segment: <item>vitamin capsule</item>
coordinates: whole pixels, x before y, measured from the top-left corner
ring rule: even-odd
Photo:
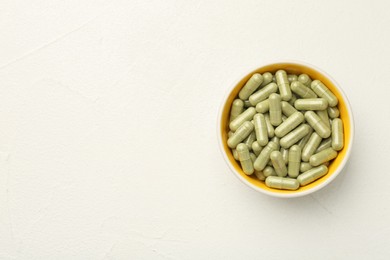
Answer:
[[[261,83],[260,87],[263,87],[267,85],[272,82],[273,76],[270,72],[266,72],[262,74],[263,78],[263,82]]]
[[[230,138],[234,133],[235,132],[229,131],[228,134],[228,138]]]
[[[310,158],[314,153],[320,144],[322,140],[322,139],[315,131],[310,137],[307,143],[304,147],[302,151],[302,161],[307,162],[308,162]]]
[[[281,153],[279,152],[281,151],[273,151],[270,155],[270,159],[277,175],[281,177],[285,177],[287,174],[287,169]]]
[[[280,138],[284,137],[287,134],[294,129],[300,124],[302,123],[304,119],[304,115],[300,112],[296,112],[290,116],[281,124],[275,129],[275,135]]]
[[[275,74],[276,79],[280,94],[282,100],[287,101],[291,99],[292,95],[286,71],[282,70],[278,70]]]
[[[251,107],[247,109],[233,120],[234,121],[230,122],[229,126],[232,131],[236,131],[244,122],[252,120],[253,117],[256,113],[256,111],[254,107]]]
[[[250,100],[246,100],[242,102],[244,102],[244,108],[247,108],[252,107],[252,106],[249,101]]]
[[[298,76],[293,74],[288,74],[287,77],[290,84],[293,82],[298,80]]]
[[[310,87],[310,85],[312,81],[310,77],[306,74],[301,74],[300,76],[299,74],[298,81],[300,82],[308,87]]]
[[[331,133],[331,131],[322,120],[318,117],[316,113],[312,111],[307,111],[305,114],[305,116],[306,120],[309,124],[317,133],[320,137],[325,138],[329,137]]]
[[[337,107],[328,107],[328,109],[327,109],[329,117],[332,119],[339,117],[340,113]]]
[[[274,151],[278,149],[278,145],[271,141],[272,142],[268,142],[267,146],[264,147],[260,154],[257,158],[254,164],[254,168],[259,171],[263,170],[267,164],[270,158],[270,154]]]
[[[250,103],[254,106],[258,103],[268,98],[270,94],[277,92],[278,88],[277,84],[276,84],[272,82],[259,90],[252,94],[249,98]]]
[[[294,104],[294,107],[298,110],[323,110],[327,108],[328,107],[328,103],[326,99],[320,98],[311,98],[309,99],[297,99]]]
[[[328,114],[327,110],[319,110],[315,112],[318,114],[316,115],[318,115],[328,128],[330,128],[330,126]]]
[[[300,140],[297,144],[301,149],[302,150],[304,146],[305,146],[308,141],[310,137],[313,132],[313,129],[310,127],[308,134]]]
[[[280,146],[280,139],[278,137],[274,136],[275,137],[271,138],[271,141],[275,143],[277,146],[277,150],[279,150]]]
[[[234,120],[239,115],[243,112],[244,108],[244,103],[243,101],[239,99],[235,99],[232,104],[232,106],[230,114],[230,122]]]
[[[245,138],[243,143],[247,145],[249,150],[251,151],[252,149],[252,145],[255,140],[256,142],[256,136],[255,131],[252,131],[246,139]]]
[[[256,106],[256,111],[259,113],[265,113],[269,111],[269,99],[266,99],[266,100],[259,102]]]
[[[329,161],[333,159],[337,156],[337,152],[332,148],[328,148],[324,150],[311,156],[309,162],[312,166],[317,166],[324,163]]]
[[[284,136],[284,137],[280,139],[280,144],[282,147],[287,149],[297,142],[302,138],[307,135],[310,130],[310,127],[306,124],[302,124],[288,134]]]
[[[268,137],[267,128],[264,115],[259,113],[257,113],[254,117],[254,123],[256,138],[257,141],[260,146],[265,146],[268,142]]]
[[[298,189],[299,187],[299,183],[296,179],[280,177],[278,176],[271,176],[267,177],[265,182],[268,187],[277,189],[294,190]]]
[[[286,116],[288,117],[295,113],[296,112],[298,111],[289,103],[285,101],[282,101],[281,104],[282,113]]]
[[[256,176],[259,180],[263,181],[267,178],[266,177],[263,172],[264,171],[257,171],[255,170],[254,172]]]
[[[301,161],[301,148],[297,145],[292,145],[289,151],[288,164],[288,176],[294,178],[296,178],[299,174],[300,167]]]
[[[328,171],[328,169],[326,166],[322,165],[321,166],[313,168],[299,175],[297,179],[301,186],[304,186],[310,183],[311,183],[325,175]]]
[[[292,98],[288,101],[289,104],[293,106],[295,101],[297,100],[297,99],[296,95],[292,94]]]
[[[288,165],[289,154],[289,150],[284,148],[281,148],[280,151],[282,155],[283,159],[286,165],[287,163]]]
[[[242,168],[245,174],[249,175],[253,174],[254,170],[253,165],[248,148],[245,144],[241,143],[239,144],[238,144],[236,149],[238,153],[239,160],[241,164],[241,168]]]
[[[311,88],[318,96],[327,100],[330,107],[333,107],[337,105],[338,104],[338,100],[336,96],[320,81],[318,80],[314,80],[311,84]]]
[[[269,138],[273,138],[274,136],[274,128],[271,123],[270,121],[269,114],[265,114],[265,118],[267,127],[267,131],[268,135]]]
[[[269,107],[270,121],[273,126],[277,126],[281,124],[282,122],[281,103],[281,96],[277,94],[274,93],[269,96]]]
[[[263,148],[263,147],[259,145],[257,141],[254,141],[252,144],[252,150],[255,155],[258,156]]]
[[[311,89],[300,82],[299,81],[295,81],[290,84],[291,88],[292,92],[293,92],[299,96],[304,99],[311,98],[317,98],[317,96]]]
[[[343,148],[344,144],[343,138],[344,140],[343,129],[343,124],[341,119],[337,118],[334,118],[332,122],[332,132],[331,141],[332,139],[331,145],[334,150],[339,151]]]
[[[240,99],[245,100],[247,100],[251,94],[255,92],[258,87],[260,86],[263,81],[263,78],[261,74],[257,73],[256,73],[252,75],[252,76],[246,83],[242,89],[240,91],[238,95]]]
[[[300,167],[300,172],[305,172],[313,168],[313,166],[309,163],[305,162],[301,162]]]
[[[233,135],[233,136],[228,139],[227,143],[230,148],[236,148],[237,145],[241,142],[253,131],[254,127],[252,123],[248,121],[247,121],[241,125]]]
[[[271,166],[266,166],[263,171],[263,173],[265,177],[272,176],[277,176],[277,175],[273,167]]]
[[[319,153],[319,152],[324,150],[330,147],[331,147],[331,143],[332,141],[330,136],[329,138],[325,139],[321,142],[319,146],[315,152],[315,153]]]

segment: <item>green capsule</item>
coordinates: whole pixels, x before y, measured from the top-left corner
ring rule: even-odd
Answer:
[[[275,137],[274,136],[274,128],[271,123],[270,120],[268,112],[266,115],[265,113],[265,117],[267,128],[268,137],[271,138]]]
[[[245,143],[248,147],[248,148],[251,152],[252,148],[252,145],[255,140],[256,142],[256,136],[255,131],[252,131],[246,139],[245,138],[243,143]]]
[[[314,80],[311,84],[311,88],[318,96],[327,100],[330,107],[333,107],[337,105],[338,104],[338,100],[336,96],[320,81],[318,80]]]
[[[322,120],[318,116],[315,112],[311,111],[307,111],[305,114],[305,116],[306,120],[309,124],[317,133],[320,137],[325,138],[329,137],[331,133],[331,131]]]
[[[309,133],[310,129],[310,127],[306,124],[302,124],[286,135],[280,140],[280,144],[282,147],[287,149],[293,145]]]
[[[266,100],[259,102],[256,106],[256,111],[259,113],[265,113],[269,111],[269,99],[266,99]]]
[[[297,99],[294,104],[294,107],[298,110],[323,110],[327,108],[328,107],[328,103],[326,99],[322,98],[309,98],[307,99]]]
[[[258,104],[260,102],[266,99],[270,96],[270,94],[277,92],[278,88],[277,84],[276,84],[272,82],[259,90],[252,94],[249,98],[250,103],[254,106]]]
[[[263,172],[264,171],[259,171],[255,170],[254,172],[256,176],[259,180],[263,181],[267,178],[266,177]]]
[[[312,81],[310,77],[306,74],[301,74],[300,76],[299,74],[298,81],[300,82],[308,87],[310,87],[310,85]]]
[[[286,116],[282,114],[282,123],[287,120],[287,117]]]
[[[313,130],[310,126],[308,134],[300,140],[299,141],[297,144],[301,149],[302,150],[310,138],[310,137],[313,132]]]
[[[239,115],[243,112],[244,108],[244,103],[243,101],[239,99],[235,99],[232,104],[230,115],[230,122],[234,120]]]
[[[271,166],[266,166],[263,171],[263,173],[265,177],[272,176],[277,176],[277,175],[273,167]]]
[[[278,137],[274,136],[273,139],[272,137],[270,141],[274,142],[277,146],[277,150],[279,150],[280,146],[280,139]]]
[[[301,186],[304,186],[310,183],[311,183],[325,175],[328,171],[328,169],[326,166],[322,165],[321,166],[313,168],[299,175],[297,179]]]
[[[328,109],[327,109],[329,117],[332,119],[339,117],[340,113],[337,107],[328,107]]]
[[[298,76],[293,74],[288,74],[287,77],[290,84],[293,82],[298,80]]]
[[[260,86],[263,81],[263,78],[261,74],[257,73],[256,73],[252,75],[252,76],[246,83],[242,89],[240,91],[238,95],[240,99],[244,100],[248,99],[251,94],[255,92],[258,87]]]
[[[252,144],[252,150],[255,155],[258,156],[263,148],[263,147],[259,145],[257,141],[254,141]]]
[[[254,127],[252,123],[248,121],[247,121],[243,123],[232,136],[228,139],[227,143],[230,148],[236,148],[237,145],[241,142],[253,131]]]
[[[277,126],[281,124],[282,122],[281,102],[281,96],[277,94],[274,93],[269,96],[269,107],[270,121],[273,126]]]
[[[232,153],[235,160],[239,161],[238,153],[236,149],[232,149]]]
[[[245,144],[241,143],[239,144],[238,144],[236,149],[238,153],[239,160],[241,164],[241,166],[245,174],[249,175],[253,174],[254,170],[253,165],[248,148]]]
[[[232,131],[236,131],[244,122],[252,120],[253,117],[256,113],[256,111],[254,107],[251,107],[247,109],[233,120],[234,121],[230,122],[229,126]]]
[[[282,101],[281,104],[281,109],[283,114],[288,117],[295,113],[296,112],[298,111],[289,103],[285,101]]]
[[[272,142],[268,142],[267,146],[264,147],[260,154],[257,158],[254,164],[254,168],[259,171],[263,170],[267,164],[270,158],[270,154],[274,151],[278,149],[278,145],[271,141]]]
[[[322,139],[315,131],[310,137],[307,143],[304,147],[302,151],[302,161],[307,162],[308,162],[311,156],[312,155],[313,155],[320,144],[322,140]]]
[[[262,74],[263,78],[263,82],[261,83],[260,87],[263,87],[267,85],[272,82],[273,76],[270,72],[266,72]]]
[[[317,114],[325,124],[329,129],[330,127],[330,126],[328,114],[327,110],[319,110],[315,112],[317,113]]]
[[[321,142],[319,146],[315,152],[315,153],[319,153],[319,152],[324,150],[330,147],[331,147],[331,143],[332,143],[331,137],[330,137],[326,139],[325,139]]]
[[[343,148],[344,144],[343,125],[342,120],[338,118],[334,118],[332,122],[332,128],[331,145],[334,150],[339,151]]]
[[[285,177],[287,174],[287,169],[282,155],[280,151],[273,151],[270,155],[270,159],[277,175],[281,177]]]
[[[252,163],[253,164],[257,157],[254,153],[250,153],[250,156]]]
[[[290,116],[281,124],[275,129],[275,135],[280,138],[284,137],[287,134],[297,127],[298,125],[302,123],[304,119],[304,115],[300,112],[296,112]]]
[[[292,94],[292,96],[290,100],[289,99],[288,103],[293,106],[295,101],[297,100],[297,98],[295,94]]]
[[[300,172],[305,172],[313,168],[313,166],[309,163],[305,162],[301,162],[300,167]]]
[[[312,166],[317,166],[324,163],[329,161],[333,159],[337,156],[337,152],[332,148],[328,148],[324,150],[311,156],[309,162]]]
[[[292,145],[289,151],[288,162],[288,176],[292,178],[296,178],[299,174],[300,167],[301,161],[301,148],[297,145]]]
[[[282,100],[287,101],[291,99],[292,95],[286,71],[282,70],[278,70],[275,74],[276,79],[280,94]]]
[[[291,88],[292,92],[293,92],[299,96],[304,99],[311,98],[317,98],[317,96],[311,89],[300,82],[299,81],[295,81],[291,83]]]
[[[267,177],[265,182],[268,187],[278,189],[293,190],[297,190],[299,187],[299,183],[296,179],[280,177],[278,176],[271,176]]]
[[[284,148],[281,148],[280,151],[282,155],[283,159],[286,165],[287,163],[288,165],[289,154],[289,150]]]
[[[256,113],[254,117],[254,124],[256,136],[257,141],[260,146],[265,146],[268,142],[268,137],[267,128],[264,115],[259,113]]]

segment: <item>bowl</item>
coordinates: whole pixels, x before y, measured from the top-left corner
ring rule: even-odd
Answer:
[[[319,190],[327,185],[338,176],[345,166],[350,156],[354,135],[354,124],[352,111],[348,99],[338,83],[326,73],[320,69],[312,65],[303,62],[291,61],[282,61],[280,62],[275,62],[263,65],[252,71],[251,71],[241,78],[228,90],[226,95],[223,100],[219,113],[217,131],[220,149],[225,160],[231,170],[238,179],[248,186],[259,192],[276,197],[289,198],[304,196]],[[237,97],[238,93],[247,81],[254,73],[258,73],[262,74],[266,72],[270,72],[274,74],[278,69],[283,69],[289,74],[298,74],[307,73],[313,80],[317,79],[323,82],[337,97],[339,101],[338,107],[344,128],[344,146],[342,150],[338,152],[338,156],[332,161],[328,167],[328,173],[321,178],[313,182],[294,191],[290,190],[280,190],[267,187],[263,181],[258,180],[254,173],[250,176],[246,175],[241,168],[240,164],[234,158],[231,149],[227,146],[227,142],[229,129],[229,122],[230,110],[233,100]]]

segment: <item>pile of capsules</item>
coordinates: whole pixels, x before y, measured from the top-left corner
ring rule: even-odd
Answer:
[[[274,75],[269,72],[261,74],[257,73],[253,74],[240,91],[237,98],[232,103],[227,144],[232,150],[234,158],[240,162],[243,172],[248,175],[254,174],[269,187],[277,189],[296,190],[300,187],[313,182],[327,174],[329,162],[335,158],[344,145],[343,123],[339,116],[338,99],[320,80],[313,80],[306,74],[296,75],[288,74],[283,70],[278,70]]]

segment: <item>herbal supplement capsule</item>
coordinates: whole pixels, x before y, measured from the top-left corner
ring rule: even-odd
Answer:
[[[277,175],[273,167],[271,166],[266,166],[263,171],[263,173],[265,177],[272,176],[277,176]]]
[[[275,135],[280,138],[281,138],[287,134],[303,122],[304,118],[303,114],[300,112],[296,112],[290,116],[281,124],[275,129]]]
[[[329,117],[332,119],[339,117],[340,113],[337,107],[328,107],[328,109],[327,109]]]
[[[276,79],[280,94],[282,100],[287,101],[291,99],[292,95],[286,71],[282,70],[278,70],[275,74]]]
[[[313,166],[309,163],[305,162],[301,162],[300,167],[300,172],[305,172],[313,168]]]
[[[322,139],[315,131],[310,137],[307,143],[304,147],[302,151],[302,161],[307,162],[308,162],[310,158],[314,153],[320,144],[322,140]]]
[[[261,74],[257,73],[256,73],[252,75],[252,76],[246,83],[242,89],[240,91],[238,95],[240,99],[244,100],[248,99],[251,94],[255,92],[258,87],[260,86],[263,81],[263,78]]]
[[[269,96],[269,107],[270,121],[273,126],[277,126],[281,124],[282,122],[281,103],[281,96],[277,94],[274,93]]]
[[[332,148],[328,148],[324,150],[311,156],[309,162],[312,166],[317,166],[321,164],[329,161],[333,159],[337,156],[337,152]]]
[[[234,120],[239,115],[243,112],[244,108],[244,103],[243,101],[239,99],[235,99],[232,104],[230,115],[230,122]]]
[[[246,100],[242,102],[244,102],[244,107],[247,108],[252,107],[252,106],[249,101],[250,100]]]
[[[263,148],[263,147],[259,145],[257,141],[254,141],[252,144],[252,150],[255,155],[258,156]]]
[[[265,113],[269,111],[269,99],[266,99],[266,100],[259,102],[256,106],[256,111],[259,113]]]
[[[258,157],[254,163],[254,168],[259,171],[264,169],[268,162],[270,158],[270,154],[274,151],[278,149],[278,147],[275,143],[271,141],[272,142],[268,142],[267,146],[265,146]]]
[[[300,82],[299,81],[295,81],[290,84],[291,88],[292,92],[293,92],[299,96],[304,99],[311,98],[317,98],[317,96],[311,89]]]
[[[331,133],[331,131],[322,120],[318,117],[316,113],[312,111],[308,111],[305,113],[305,117],[307,121],[310,125],[317,133],[320,137],[325,138],[329,137]]]
[[[276,176],[270,176],[268,177],[267,177],[265,182],[268,187],[277,189],[296,190],[299,188],[299,182],[295,179],[287,178]]]
[[[244,143],[247,145],[249,150],[252,150],[252,145],[255,140],[256,142],[256,135],[254,131],[253,130],[245,140],[244,138]]]
[[[292,106],[292,105],[285,101],[282,101],[281,104],[282,113],[286,116],[288,117],[295,113],[296,112],[298,111]]]
[[[301,125],[282,138],[280,140],[280,145],[284,148],[288,148],[290,147],[301,139],[305,136],[307,135],[310,130],[310,128],[307,124],[303,124]]]
[[[287,117],[286,116],[282,114],[282,122],[286,121],[287,119]]]
[[[239,144],[238,144],[236,149],[238,153],[239,160],[241,164],[241,166],[245,174],[249,175],[253,174],[254,170],[253,165],[248,148],[245,144],[241,143]]]
[[[306,74],[301,74],[300,76],[299,74],[298,81],[300,82],[308,87],[310,87],[310,85],[312,81],[308,75]]]
[[[313,129],[310,127],[308,134],[300,140],[297,144],[301,149],[302,150],[308,141],[310,137],[313,132]]]
[[[297,179],[301,186],[304,186],[310,183],[311,183],[325,175],[328,171],[328,169],[326,166],[322,165],[321,166],[313,168],[299,175]]]
[[[256,137],[257,141],[260,146],[265,146],[268,142],[268,137],[267,128],[264,115],[259,113],[256,113],[254,117],[254,124]]]
[[[288,176],[294,178],[296,178],[299,174],[300,167],[301,161],[301,148],[297,145],[292,145],[289,151],[288,162]]]
[[[311,83],[311,87],[314,92],[320,97],[325,98],[328,102],[329,106],[332,107],[336,106],[338,104],[338,100],[336,96],[320,81],[319,80],[315,80]]]
[[[327,110],[319,110],[315,112],[317,113],[317,114],[325,124],[329,129],[330,127],[330,126],[328,114]]]
[[[319,152],[324,150],[330,147],[331,147],[331,143],[332,141],[330,136],[329,138],[325,139],[321,142],[319,146],[315,152],[315,153],[319,153]]]
[[[263,81],[260,86],[261,87],[265,86],[272,82],[273,76],[270,72],[266,72],[262,74],[263,78]]]
[[[235,132],[229,131],[228,134],[228,138],[230,138],[234,133]]]
[[[253,117],[256,113],[256,111],[254,107],[251,107],[247,109],[233,120],[234,121],[230,122],[229,126],[232,131],[236,131],[244,122],[252,120]]]
[[[239,161],[238,153],[236,149],[232,149],[233,156],[235,160]]]
[[[252,163],[253,164],[257,157],[254,153],[250,153],[250,156]]]
[[[332,120],[332,132],[331,141],[332,139],[331,145],[334,150],[339,151],[343,148],[344,144],[343,137],[343,124],[341,120],[342,119],[336,118]]]
[[[287,169],[281,153],[280,151],[273,151],[270,155],[270,159],[276,172],[278,176],[283,177],[285,177],[287,174]]]
[[[248,121],[246,121],[241,125],[233,135],[233,136],[228,139],[227,143],[230,148],[236,148],[237,145],[241,142],[253,131],[254,127],[252,123]]]
[[[290,150],[283,148],[281,148],[280,151],[282,155],[283,159],[286,165],[287,163],[288,165],[289,151]]]
[[[293,74],[288,74],[287,77],[290,84],[294,81],[297,81],[298,80],[298,76]]]
[[[250,103],[254,106],[258,103],[266,99],[270,96],[270,94],[277,92],[278,88],[277,84],[272,82],[259,90],[252,94],[249,98]]]
[[[263,181],[267,178],[266,177],[263,172],[264,171],[257,171],[255,170],[254,172],[256,176],[259,180]]]
[[[274,136],[270,141],[274,142],[277,146],[277,150],[281,149],[280,148],[280,139],[278,137]]]
[[[297,99],[296,95],[292,94],[292,98],[288,101],[289,104],[293,106],[295,101],[297,100]]]
[[[328,107],[328,103],[326,99],[320,98],[311,98],[309,99],[297,99],[294,104],[294,107],[298,110],[323,110],[327,108]]]
[[[266,115],[265,113],[265,117],[267,128],[268,137],[271,138],[275,137],[274,136],[274,128],[271,123],[270,120],[268,112]]]

